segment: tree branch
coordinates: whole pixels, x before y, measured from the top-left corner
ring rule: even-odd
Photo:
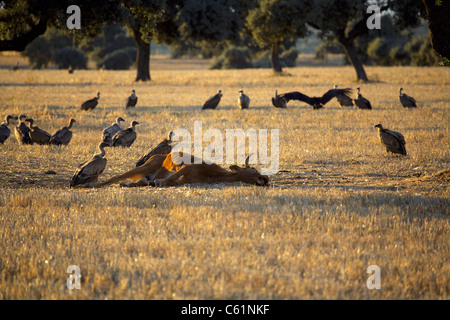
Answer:
[[[41,19],[38,24],[32,25],[31,30],[26,33],[8,40],[0,40],[0,51],[24,51],[27,45],[40,35],[44,34],[47,28],[47,20]]]

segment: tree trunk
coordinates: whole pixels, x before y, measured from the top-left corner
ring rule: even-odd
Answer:
[[[279,58],[279,46],[277,43],[270,48],[270,60],[272,68],[275,73],[281,73],[282,71],[282,69]]]
[[[137,57],[137,72],[136,81],[142,80],[143,81],[151,80],[150,73],[150,43],[147,43],[141,40],[138,44]]]
[[[357,77],[357,80],[366,81],[368,81],[368,79],[364,68],[363,65],[358,57],[356,53],[356,50],[352,41],[350,42],[341,42],[341,43],[344,47],[347,57],[355,69]]]
[[[145,42],[142,38],[142,34],[140,30],[139,22],[131,26],[133,33],[134,39],[137,46],[137,56],[136,60],[137,70],[137,75],[135,81],[139,81],[140,80],[144,81],[151,80],[150,73],[150,43]]]
[[[426,8],[431,43],[434,50],[442,56],[450,60],[450,39],[449,35],[450,29],[448,22],[448,16],[450,12],[450,2],[444,0],[439,4],[434,0],[422,0]]]

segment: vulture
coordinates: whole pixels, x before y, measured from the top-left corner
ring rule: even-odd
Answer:
[[[360,93],[360,89],[358,86],[357,91],[357,99],[354,99],[354,102],[357,107],[361,109],[372,109],[372,107],[370,101],[363,97]]]
[[[171,144],[173,140],[172,140],[174,133],[175,132],[171,131],[168,136],[168,137],[163,139],[156,147],[152,148],[149,149],[146,154],[137,161],[136,166],[137,167],[141,166],[142,165],[149,159],[154,155],[159,154],[168,154],[172,151],[172,147]]]
[[[68,72],[70,74],[74,73],[73,72],[73,69],[71,65],[69,65]]]
[[[406,108],[415,108],[417,107],[416,102],[416,100],[412,97],[404,93],[402,93],[403,88],[400,88],[399,97],[401,104]]]
[[[344,94],[338,94],[336,97],[341,107],[352,107],[354,106],[352,98]],[[334,89],[337,89],[338,86],[336,85],[334,85]]]
[[[240,108],[241,109],[248,109],[250,101],[250,98],[246,95],[244,94],[243,90],[241,90],[239,91],[240,95],[238,99],[238,105]]]
[[[16,138],[20,145],[21,144],[33,144],[33,142],[31,139],[30,133],[31,131],[24,121],[28,117],[22,114],[19,116],[19,122],[18,126],[15,127],[15,134]]]
[[[100,97],[100,92],[98,92],[97,95],[97,97],[95,97],[92,99],[86,101],[81,105],[81,109],[84,110],[91,110],[95,108],[98,104],[98,101]]]
[[[138,98],[137,97],[135,93],[135,91],[133,88],[132,93],[127,99],[126,102],[126,109],[130,108],[131,107],[135,107],[137,103]]]
[[[112,146],[115,147],[121,146],[124,147],[129,147],[133,144],[135,140],[137,135],[136,136],[135,126],[139,124],[137,121],[132,121],[130,127],[126,129],[120,131],[115,134],[112,139]]]
[[[36,143],[42,145],[46,145],[50,144],[51,135],[47,132],[33,125],[35,121],[31,118],[29,118],[25,120],[25,121],[29,122],[30,130],[31,130],[29,134],[33,143]]]
[[[318,109],[323,108],[323,105],[330,101],[330,100],[338,95],[343,95],[347,96],[351,93],[351,89],[330,89],[321,97],[310,97],[299,92],[292,92],[279,95],[275,100],[281,100],[285,104],[292,100],[297,100],[305,102],[313,107],[313,109]]]
[[[60,129],[54,134],[52,136],[50,140],[50,144],[61,146],[62,145],[68,145],[72,137],[72,133],[70,130],[72,127],[73,123],[77,122],[73,119],[71,119],[69,125],[65,126]]]
[[[110,147],[112,144],[112,137],[118,132],[123,129],[120,126],[120,122],[125,122],[125,121],[122,117],[118,117],[114,123],[110,126],[104,129],[102,135],[103,133],[103,141],[108,143]]]
[[[202,110],[207,109],[215,109],[218,105],[221,99],[222,95],[222,90],[219,90],[217,94],[209,98],[204,104],[202,108]]]
[[[272,97],[272,104],[277,108],[285,108],[287,107],[285,102],[278,98],[279,96],[276,89],[275,93],[275,97]]]
[[[20,64],[18,61],[16,65],[11,67],[10,70],[15,71],[20,69],[21,67],[20,68]]]
[[[3,144],[6,139],[10,136],[11,130],[8,128],[9,122],[11,119],[15,119],[16,118],[10,115],[7,115],[5,118],[5,122],[0,125],[0,143]]]
[[[97,182],[100,174],[104,171],[108,159],[104,158],[105,154],[104,148],[110,146],[105,142],[101,142],[99,146],[101,153],[96,154],[89,160],[79,165],[72,178],[69,185],[71,187],[73,187],[91,182]]]
[[[378,124],[374,127],[378,128],[380,140],[382,144],[386,149],[386,152],[390,152],[400,154],[406,156],[407,154],[405,147],[406,143],[404,137],[401,133],[382,128],[382,124]]]

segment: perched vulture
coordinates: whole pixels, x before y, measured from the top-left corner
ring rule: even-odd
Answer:
[[[71,65],[69,65],[68,72],[70,74],[74,73],[73,72],[73,69]]]
[[[136,136],[135,126],[139,124],[137,121],[132,121],[131,126],[128,128],[120,131],[115,134],[112,139],[112,146],[115,147],[129,147],[133,144],[135,140],[137,135]]]
[[[250,101],[250,98],[246,95],[244,94],[243,90],[241,90],[239,91],[240,95],[238,99],[238,105],[240,108],[241,109],[248,109]]]
[[[403,88],[400,88],[399,97],[401,104],[406,108],[415,108],[417,107],[416,102],[416,100],[412,97],[404,93],[402,93]]]
[[[168,138],[164,138],[156,147],[152,148],[149,149],[146,154],[137,161],[136,166],[137,167],[141,166],[142,165],[149,159],[154,155],[159,154],[169,154],[172,150],[172,145],[171,147],[172,140],[174,133],[171,131],[168,136]]]
[[[125,122],[125,121],[122,117],[118,117],[114,123],[110,126],[104,129],[102,135],[103,133],[103,141],[108,143],[110,147],[112,144],[112,137],[118,132],[123,129],[120,126],[120,122]]]
[[[60,129],[54,134],[52,136],[50,140],[50,144],[61,146],[62,145],[68,145],[72,137],[72,133],[70,129],[72,128],[73,123],[77,122],[73,119],[71,119],[69,125],[65,126]]]
[[[135,93],[135,91],[133,88],[132,93],[127,99],[126,102],[126,109],[130,108],[131,107],[135,107],[137,103],[138,98],[137,97]]]
[[[97,95],[98,96],[86,101],[81,105],[81,109],[84,110],[91,110],[95,108],[98,104],[98,101],[100,97],[100,92],[98,92]]]
[[[352,107],[354,106],[352,98],[344,94],[338,94],[336,97],[341,107]],[[337,89],[338,86],[336,85],[334,85],[334,89]]]
[[[360,89],[358,86],[357,91],[357,99],[354,99],[354,102],[357,107],[361,109],[372,109],[372,107],[370,101],[363,97],[360,93]]]
[[[323,108],[323,105],[330,101],[330,100],[338,95],[343,95],[347,96],[351,93],[351,89],[330,89],[321,97],[310,97],[299,92],[292,92],[279,95],[276,99],[281,101],[285,104],[291,100],[295,100],[302,101],[307,103],[313,107],[313,109],[318,109]]]
[[[41,129],[36,126],[34,126],[34,120],[30,118],[26,119],[26,120],[31,125],[29,125],[31,130],[29,134],[30,134],[31,140],[35,143],[42,145],[46,145],[50,144],[51,135],[47,132]]]
[[[33,144],[33,142],[31,139],[30,132],[31,132],[30,128],[23,122],[26,120],[27,116],[23,115],[23,114],[19,116],[19,122],[18,126],[15,127],[15,134],[16,138],[20,145],[21,144]]]
[[[100,174],[104,171],[107,163],[107,159],[105,157],[104,159],[105,153],[104,147],[110,146],[105,142],[101,142],[99,146],[101,153],[96,154],[89,160],[79,165],[72,178],[69,186],[73,187],[91,182],[97,182]]]
[[[279,96],[276,89],[275,93],[275,97],[272,97],[272,104],[277,108],[287,108],[286,104],[283,100],[279,99]]]
[[[215,109],[218,105],[221,99],[222,95],[222,91],[220,89],[217,94],[209,98],[204,104],[202,108],[202,110],[207,109]]]
[[[405,145],[406,143],[404,137],[401,133],[382,128],[382,124],[378,124],[374,127],[378,128],[380,140],[382,144],[386,149],[386,151],[403,155],[407,156]]]
[[[10,136],[11,132],[12,131],[8,128],[9,122],[11,119],[15,119],[16,118],[10,115],[7,115],[5,118],[5,122],[3,122],[0,126],[0,143],[3,144],[6,139]]]

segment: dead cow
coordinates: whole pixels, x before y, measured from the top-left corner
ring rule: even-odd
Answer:
[[[190,154],[191,163],[187,164],[183,163],[177,164],[172,161],[172,153],[165,155],[154,155],[142,165],[120,175],[115,176],[104,182],[90,185],[94,187],[100,187],[119,182],[128,179],[130,179],[138,181],[124,186],[171,186],[184,184],[199,183],[224,183],[241,182],[261,186],[268,186],[269,182],[268,176],[262,175],[254,168],[248,165],[249,157],[245,160],[244,168],[233,164],[228,170],[215,164],[208,164],[202,161],[200,164],[195,164],[194,157]],[[182,153],[178,154],[182,160]]]

